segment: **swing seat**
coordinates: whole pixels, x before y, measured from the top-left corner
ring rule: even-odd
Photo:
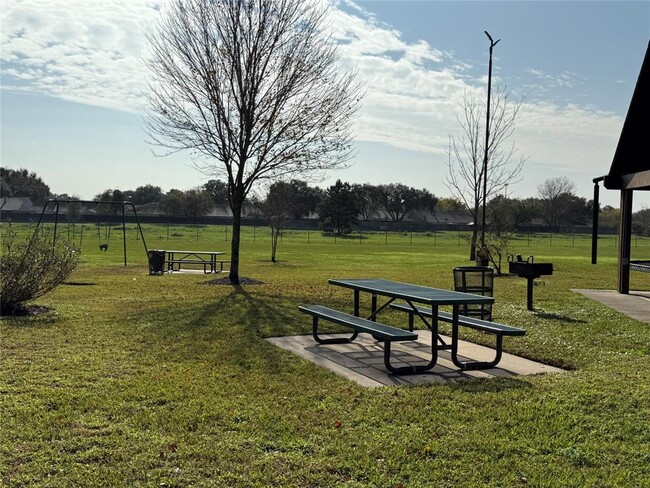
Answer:
[[[100,251],[104,252],[107,251],[108,247],[108,244],[106,243],[102,243],[104,244],[100,244],[99,247]]]

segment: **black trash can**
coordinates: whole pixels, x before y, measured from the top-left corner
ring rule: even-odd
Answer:
[[[164,268],[166,253],[166,251],[162,250],[148,250],[149,271],[149,275],[164,274]]]
[[[474,267],[457,267],[453,268],[454,284],[455,291],[463,292],[492,297],[493,295],[494,270],[492,267],[484,266],[476,266]],[[492,304],[460,305],[460,314],[465,316],[476,317],[485,320],[492,321]]]

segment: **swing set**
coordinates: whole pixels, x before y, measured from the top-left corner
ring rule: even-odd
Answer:
[[[101,205],[106,206],[110,209],[120,206],[122,216],[123,250],[124,262],[124,266],[127,266],[126,218],[126,206],[132,210],[137,226],[138,232],[140,236],[148,259],[149,255],[144,235],[142,229],[134,204],[128,201],[99,201],[77,200],[66,200],[50,199],[44,205],[33,234],[37,232],[49,207],[51,207],[49,212],[54,212],[54,229],[53,246],[56,241],[57,233],[58,220],[60,212],[60,204],[80,204],[88,206],[93,205],[97,208]],[[97,222],[97,232],[100,251],[105,252],[108,250],[108,244],[110,236],[112,224],[110,218],[104,225],[104,237],[103,241],[100,222]]]

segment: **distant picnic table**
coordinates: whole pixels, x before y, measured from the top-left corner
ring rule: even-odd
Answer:
[[[226,252],[214,251],[198,251],[176,250],[165,250],[167,270],[169,272],[181,271],[183,266],[187,267],[189,265],[202,267],[205,274],[212,273],[223,272],[226,261],[217,259]]]

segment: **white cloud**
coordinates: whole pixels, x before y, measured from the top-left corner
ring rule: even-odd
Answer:
[[[142,33],[142,26],[153,20],[158,13],[149,2],[123,1],[106,2],[25,0],[21,2],[15,0],[4,4],[2,19],[2,36],[3,88],[34,92],[100,106],[129,111],[139,110],[142,106],[141,90],[144,86],[139,57],[143,55],[146,47]]]

